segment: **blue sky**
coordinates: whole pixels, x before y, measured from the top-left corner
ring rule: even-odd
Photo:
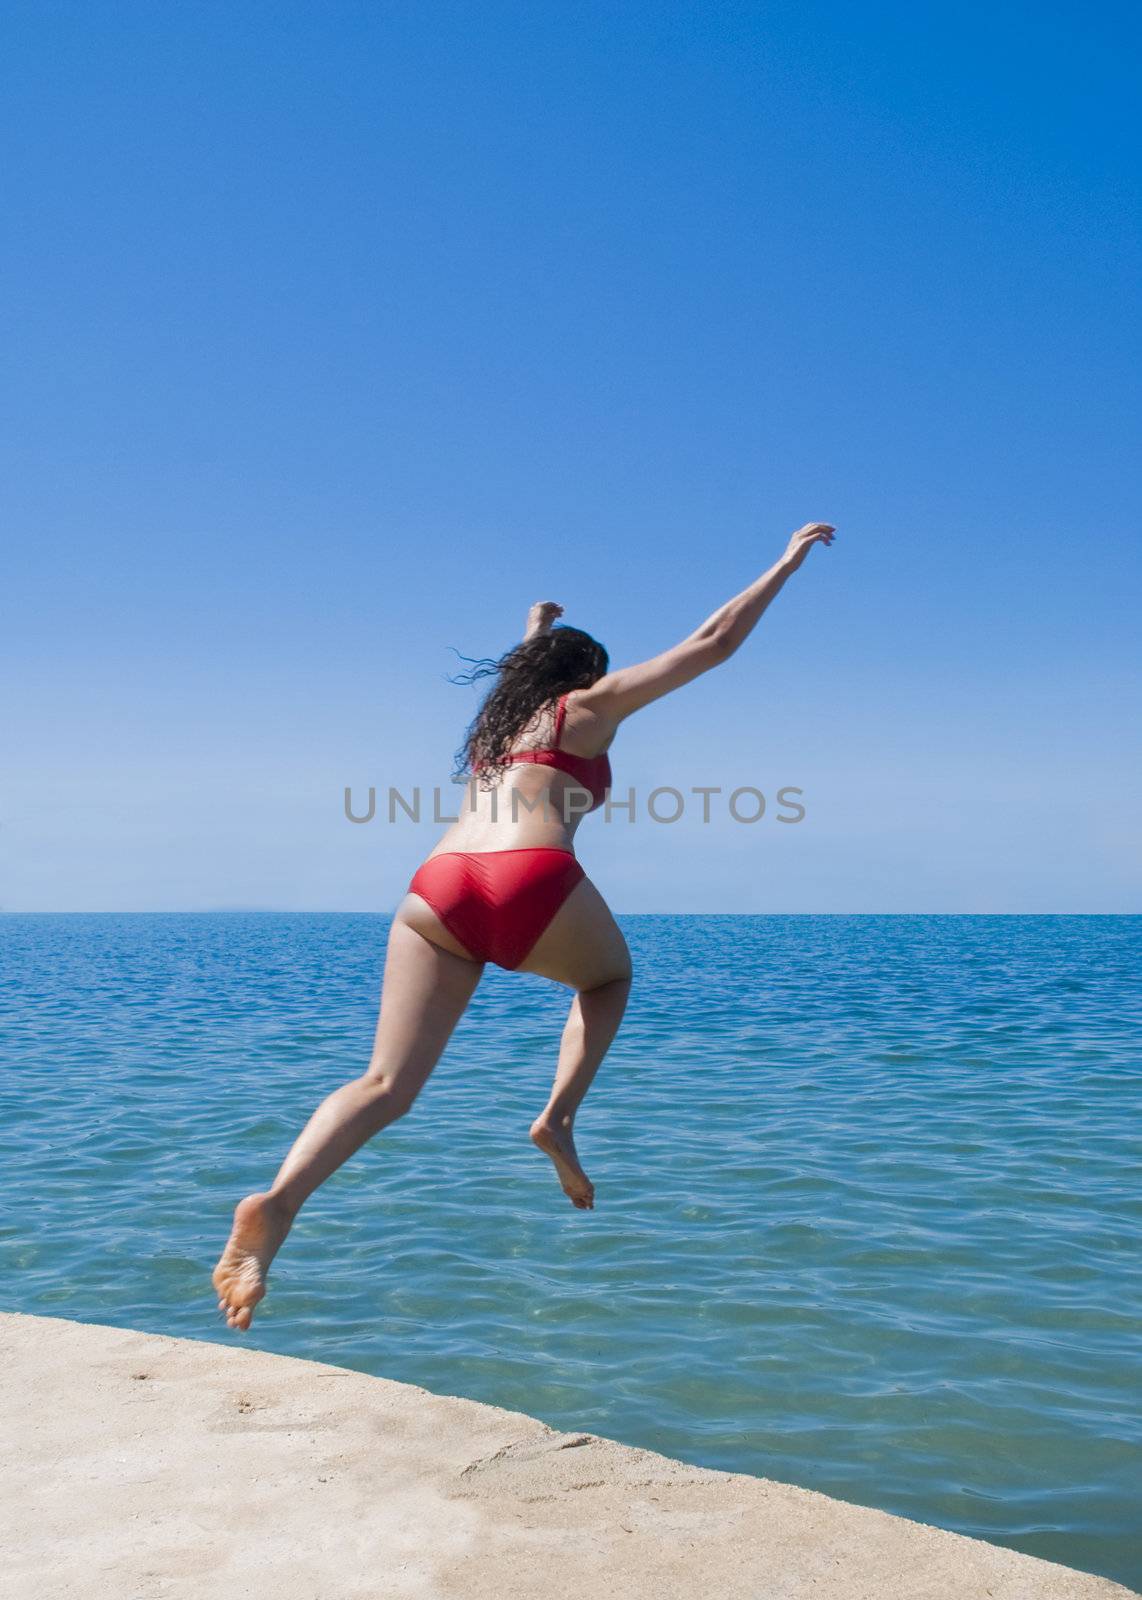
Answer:
[[[7,242],[0,265],[5,326],[3,654],[7,708],[0,800],[0,906],[8,910],[391,909],[436,829],[345,822],[342,789],[444,783],[473,695],[447,683],[452,648],[494,655],[515,639],[530,601],[553,597],[625,662],[672,644],[775,559],[792,527],[818,517],[838,525],[732,663],[630,722],[613,751],[618,784],[761,788],[772,812],[752,827],[729,820],[584,824],[581,856],[618,911],[1139,911],[1142,898],[1137,721],[1139,269],[1136,18],[1119,5],[538,4],[17,4],[2,21]],[[783,784],[804,789],[805,822],[779,826],[773,796]]]

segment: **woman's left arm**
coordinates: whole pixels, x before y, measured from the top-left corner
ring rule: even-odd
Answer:
[[[523,639],[528,640],[540,634],[549,632],[555,620],[563,614],[563,607],[554,601],[536,602],[530,609]]]

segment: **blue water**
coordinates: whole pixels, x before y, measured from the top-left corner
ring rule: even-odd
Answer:
[[[580,1147],[599,1192],[594,1214],[574,1212],[525,1133],[547,1090],[566,1001],[555,985],[491,970],[414,1112],[360,1153],[302,1211],[247,1342],[488,1401],[711,1466],[771,1476],[972,1534],[1138,1585],[1139,1199],[1138,1195],[1142,918],[849,918],[637,917],[624,920],[637,967],[630,1014],[579,1120]],[[267,1184],[299,1127],[322,1095],[363,1069],[371,1041],[386,919],[338,915],[0,917],[0,1305],[12,1309],[228,1342],[208,1281],[236,1197]]]

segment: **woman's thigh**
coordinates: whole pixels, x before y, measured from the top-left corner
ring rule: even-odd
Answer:
[[[435,1065],[479,981],[483,966],[436,946],[399,917],[392,923],[387,949],[379,1015],[369,1073],[414,1095]]]
[[[550,978],[577,990],[590,989],[631,975],[631,962],[626,941],[604,899],[589,879],[585,878],[578,883],[530,951],[518,970]]]

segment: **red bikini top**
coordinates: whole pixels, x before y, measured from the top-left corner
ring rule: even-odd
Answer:
[[[608,755],[604,752],[594,757],[582,757],[559,749],[566,709],[567,694],[557,700],[553,746],[512,752],[504,758],[504,764],[529,763],[555,768],[574,778],[581,787],[589,791],[592,797],[591,812],[602,804],[611,785],[612,774]]]

